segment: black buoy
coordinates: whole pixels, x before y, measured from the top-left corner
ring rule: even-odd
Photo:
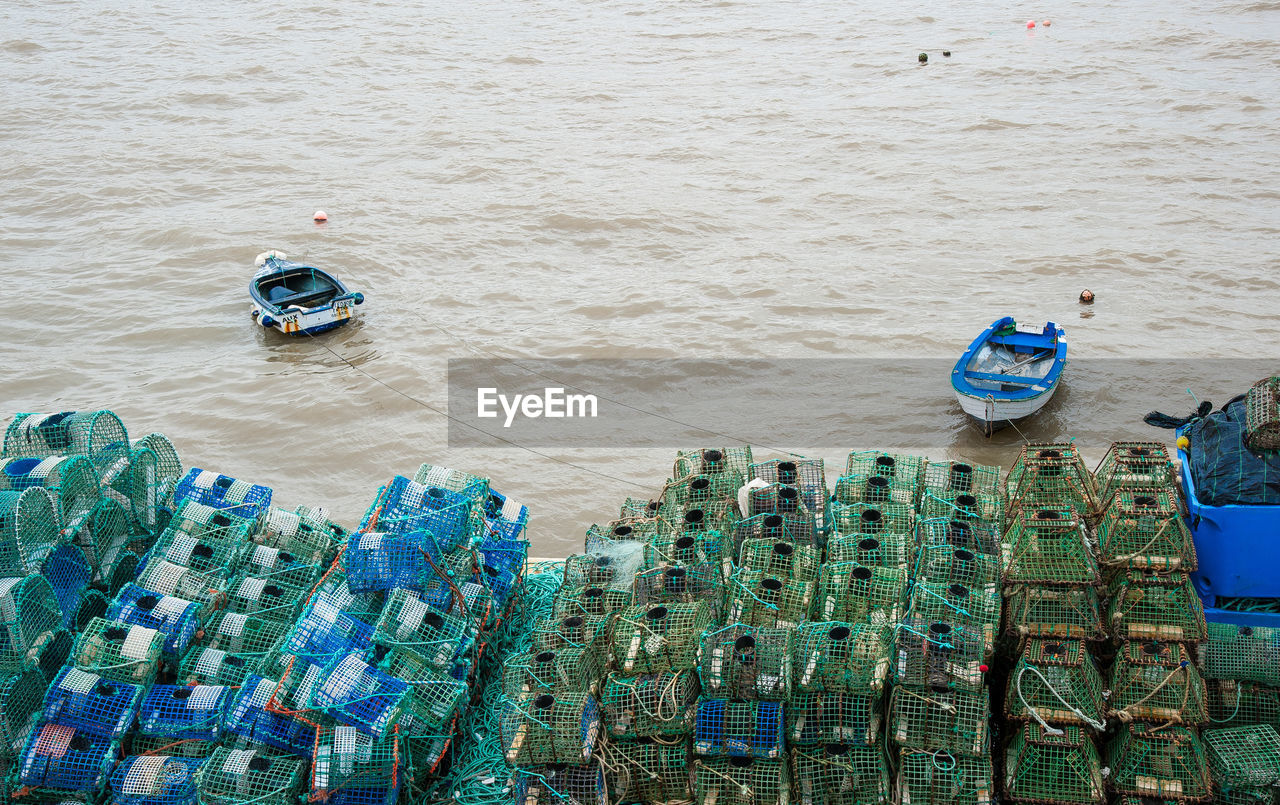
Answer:
[[[928,54],[924,52],[920,52],[918,56],[918,63],[924,64],[928,62]]]
[[[944,57],[950,57],[951,55],[951,51],[947,50],[945,50],[941,52]]]

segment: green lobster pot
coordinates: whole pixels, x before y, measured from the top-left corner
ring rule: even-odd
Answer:
[[[1040,508],[1023,511],[1012,523],[1004,538],[1003,580],[1006,585],[1023,584],[1093,585],[1100,583],[1100,575],[1081,522],[1071,510]]]
[[[992,584],[974,588],[959,583],[939,584],[919,582],[912,589],[909,607],[914,616],[933,622],[947,620],[964,628],[971,633],[980,634],[984,642],[984,651],[988,657],[992,654],[999,634],[1003,600],[998,585]]]
[[[976,691],[982,689],[985,679],[985,643],[981,635],[946,621],[929,622],[912,616],[902,623],[897,634],[897,660],[895,668],[895,681],[899,684],[933,689],[962,688]]]
[[[1058,729],[1049,730],[1037,723],[1027,723],[1017,732],[1005,752],[1005,793],[1010,800],[1061,803],[1065,805],[1090,805],[1106,802],[1100,758],[1092,740],[1083,728],[1071,725]]]
[[[667,531],[655,534],[644,545],[644,561],[646,569],[653,569],[680,566],[712,565],[719,568],[721,575],[727,578],[733,566],[733,540],[717,530],[698,530],[694,531]]]
[[[801,693],[824,692],[874,692],[883,690],[887,684],[890,671],[891,644],[886,631],[871,625],[839,622],[815,622],[802,625],[797,632],[792,666],[795,677],[794,689]]]
[[[693,782],[693,802],[697,805],[788,805],[790,797],[789,763],[784,759],[764,759],[745,757],[721,757],[695,757],[692,770]]]
[[[535,652],[550,651],[557,651],[568,648],[574,648],[608,654],[610,619],[597,615],[571,614],[562,617],[554,616],[540,619],[535,623],[531,650]]]
[[[916,507],[919,492],[918,487],[889,475],[874,473],[845,475],[838,478],[835,484],[832,503],[847,506],[862,504],[874,507],[891,506],[901,506]]]
[[[578,765],[591,761],[600,730],[599,708],[595,698],[586,694],[560,694],[539,693],[514,700],[508,700],[503,709],[500,722],[499,736],[503,752],[508,764],[523,766],[564,763]]]
[[[1153,641],[1130,641],[1123,645],[1111,670],[1109,687],[1112,693],[1109,704],[1112,712],[1122,719],[1139,719],[1156,723],[1203,724],[1208,720],[1206,692],[1204,681],[1192,662],[1188,651],[1182,644]]]
[[[1095,663],[1082,641],[1066,639],[1029,639],[1010,675],[1005,702],[1005,713],[1010,719],[1031,720],[1039,719],[1052,724],[1087,725],[1096,729],[1105,724],[1104,711],[1105,702],[1103,682]]]
[[[673,673],[668,672],[627,678],[612,673],[605,679],[601,695],[601,718],[604,728],[611,737],[629,739],[686,735],[692,732],[699,688],[697,677],[692,671],[685,670]]]
[[[604,586],[588,585],[588,586],[561,587],[554,600],[551,613],[552,618],[561,619],[575,616],[590,619],[607,619],[617,612],[633,604],[634,590],[610,589]]]
[[[873,451],[853,451],[847,457],[844,476],[870,477],[875,476],[888,478],[898,487],[918,494],[923,485],[926,460],[920,456]]]
[[[238,805],[251,802],[255,805],[292,805],[306,786],[307,764],[304,759],[293,756],[281,756],[264,749],[235,749],[221,746],[204,762],[196,773],[196,785],[201,805]]]
[[[634,542],[647,543],[660,533],[672,533],[675,529],[671,526],[660,522],[656,517],[659,507],[657,501],[642,505],[636,512],[624,512],[624,516],[605,525],[593,524],[587,528],[585,543],[589,549],[599,542]]]
[[[696,473],[668,483],[662,494],[662,501],[670,506],[678,507],[736,499],[738,490],[742,483],[741,476],[731,473],[718,472],[714,473]]]
[[[1205,730],[1201,735],[1219,799],[1236,802],[1254,802],[1273,794],[1274,787],[1280,784],[1280,735],[1271,725],[1254,725],[1245,727]]]
[[[19,492],[0,492],[0,567],[11,572],[36,572],[60,541],[60,528],[54,500],[48,491],[39,487],[32,487]]]
[[[697,664],[696,654],[700,637],[712,622],[706,604],[698,603],[661,604],[649,607],[637,606],[622,610],[613,621],[610,638],[610,649],[615,669],[620,673],[628,676],[694,669]]]
[[[42,709],[49,682],[37,668],[29,668],[0,678],[0,756],[6,755],[11,747],[19,745],[25,740],[34,715]]]
[[[945,544],[927,544],[921,547],[915,580],[938,584],[960,584],[972,588],[1000,583],[1001,569],[999,557],[968,548]]]
[[[757,539],[747,539],[741,545],[738,566],[744,569],[779,578],[804,582],[817,581],[821,562],[820,552],[812,546],[779,540]]]
[[[957,461],[945,461],[937,462],[929,461],[925,467],[923,485],[925,494],[933,494],[940,497],[955,494],[968,494],[985,497],[997,497],[1000,493],[1000,468],[992,466],[973,465]]]
[[[1197,567],[1195,550],[1190,532],[1182,518],[1176,488],[1125,488],[1117,491],[1095,530],[1102,564],[1114,568],[1150,568],[1161,572],[1173,570],[1193,570]]]
[[[729,592],[730,604],[726,622],[744,624],[756,627],[779,628],[794,628],[807,620],[815,597],[816,583],[790,580],[754,571],[739,569],[731,579]]]
[[[0,459],[0,491],[20,492],[30,488],[44,488],[53,497],[60,527],[66,536],[71,536],[82,527],[85,519],[102,498],[97,475],[94,466],[86,457],[54,455],[45,458],[29,457],[8,457]]]
[[[813,612],[814,620],[860,622],[877,617],[882,622],[890,623],[898,621],[902,616],[907,585],[907,571],[901,568],[868,567],[852,562],[824,564],[821,570]]]
[[[984,756],[990,753],[990,710],[987,692],[967,690],[961,688],[937,690],[912,686],[899,685],[894,687],[890,705],[890,735],[899,746],[915,749],[945,752],[952,755]]]
[[[1004,589],[1006,600],[1004,615],[1006,633],[1020,637],[1099,640],[1106,636],[1098,594],[1094,587],[1051,587],[1035,585],[1015,585]]]
[[[648,739],[610,742],[603,747],[603,755],[606,759],[608,790],[612,802],[627,805],[634,803],[672,803],[688,801],[691,796],[691,783],[689,771],[689,747],[685,741],[668,744]],[[589,803],[593,801],[574,796],[574,802]]]
[[[827,744],[819,746],[793,747],[790,754],[792,787],[798,805],[890,805],[892,794],[889,772],[882,748],[842,744]]]
[[[166,637],[164,633],[136,625],[130,626],[95,617],[76,640],[70,663],[82,671],[99,675],[105,679],[137,685],[148,685],[154,680],[159,667]]]
[[[1210,621],[1207,625],[1208,641],[1200,651],[1202,671],[1205,677],[1215,679],[1228,679],[1257,682],[1268,686],[1280,686],[1280,628],[1241,626]]]
[[[772,701],[786,701],[791,697],[793,631],[788,629],[756,628],[741,624],[733,624],[706,633],[701,637],[698,655],[698,674],[704,694],[709,698],[752,699]]]
[[[594,544],[590,553],[572,555],[566,559],[564,567],[564,590],[591,588],[600,588],[606,591],[610,602],[629,602],[634,589],[635,576],[644,566],[644,545],[632,542],[615,542]]]
[[[1107,782],[1115,793],[1183,800],[1197,800],[1209,797],[1212,789],[1209,770],[1200,739],[1188,728],[1174,725],[1163,726],[1134,722],[1122,724],[1119,734],[1110,741],[1107,754],[1107,764],[1112,770]]]
[[[950,490],[938,490],[926,489],[922,498],[919,512],[921,520],[938,520],[987,523],[1001,532],[1004,518],[1003,503],[997,495],[988,495]]]
[[[1107,611],[1107,620],[1112,636],[1118,640],[1147,640],[1201,642],[1207,638],[1207,627],[1202,603],[1192,587],[1188,575],[1181,572],[1159,574],[1148,569],[1140,571],[1129,570],[1113,579],[1108,589],[1109,603]]]
[[[796,693],[784,707],[786,722],[786,740],[793,745],[838,744],[854,744],[862,746],[878,745],[881,730],[883,694],[882,690],[853,693],[834,692]]]
[[[831,523],[834,533],[838,536],[873,536],[886,539],[892,538],[910,545],[914,543],[916,530],[916,508],[909,504],[883,503],[859,503],[847,504],[831,503]]]
[[[1070,508],[1080,518],[1092,524],[1100,510],[1100,503],[1095,481],[1074,444],[1038,444],[1026,444],[1006,477],[1005,490],[1006,515],[1013,521],[1021,512],[1048,509]]]
[[[537,691],[598,692],[599,681],[604,675],[604,668],[599,653],[579,648],[565,648],[558,651],[535,652],[504,658],[502,669],[504,693],[511,699]]]
[[[128,513],[132,527],[141,533],[156,534],[164,527],[160,517],[161,499],[166,490],[159,469],[159,459],[153,451],[145,447],[128,449],[118,458],[100,470],[99,478],[103,494],[116,500]]]
[[[882,533],[873,535],[863,535],[857,534],[835,537],[827,543],[827,561],[833,563],[851,562],[866,567],[879,567],[907,569],[914,563],[916,552],[913,536],[893,533]]]
[[[36,662],[39,648],[61,629],[62,615],[52,587],[42,575],[0,578],[0,672],[11,674],[29,668]]]
[[[635,576],[634,605],[649,607],[659,604],[692,604],[701,602],[707,606],[711,619],[717,622],[723,620],[726,604],[726,588],[722,568],[719,564],[705,563],[697,565],[674,565],[643,571]]]
[[[97,466],[106,466],[128,449],[129,443],[126,429],[119,417],[110,410],[52,413],[19,413],[14,418],[5,431],[2,454],[11,457],[43,457],[53,455],[85,456]]]
[[[720,476],[724,475],[736,479],[737,488],[741,486],[748,477],[753,460],[750,445],[722,448],[704,448],[677,452],[672,471],[672,481],[678,482],[692,475]]]
[[[1269,687],[1255,683],[1221,679],[1206,679],[1209,718],[1216,727],[1231,727],[1258,724],[1268,724],[1280,731],[1280,687]]]
[[[989,757],[952,756],[946,753],[905,748],[900,750],[897,785],[897,801],[902,805],[990,805],[994,800],[993,770]]]
[[[1112,444],[1094,472],[1095,481],[1099,491],[1099,499],[1105,506],[1118,490],[1147,488],[1168,489],[1176,484],[1176,472],[1165,444],[1156,442],[1123,441]]]

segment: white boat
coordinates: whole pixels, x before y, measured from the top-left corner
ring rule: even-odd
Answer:
[[[286,255],[274,251],[259,255],[255,262],[258,269],[250,284],[252,315],[260,325],[293,335],[313,335],[347,324],[354,315],[355,307],[365,301],[361,292],[350,292],[337,277],[313,266],[287,261]]]
[[[994,322],[972,342],[955,366],[951,378],[953,389],[962,409],[988,436],[1015,421],[1031,416],[1046,405],[1059,387],[1066,363],[1067,343],[1064,330],[1051,321],[1043,325],[1020,325],[1011,317],[1006,316]]]

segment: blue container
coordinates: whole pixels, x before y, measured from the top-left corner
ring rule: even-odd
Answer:
[[[171,741],[189,740],[214,741],[219,738],[222,723],[233,689],[225,686],[210,686],[154,685],[146,695],[138,709],[138,730],[140,734],[165,737]]]
[[[316,735],[316,727],[286,715],[265,708],[278,684],[275,680],[249,675],[230,704],[224,724],[226,731],[286,752],[308,758],[313,755]]]
[[[139,625],[165,633],[164,653],[175,658],[184,653],[191,644],[200,625],[200,604],[171,596],[157,594],[130,582],[120,590],[107,613],[107,619],[130,625]]]
[[[428,487],[401,476],[397,476],[381,489],[362,521],[359,531],[399,534],[422,532],[421,539],[429,544],[436,554],[446,553],[471,540],[473,527],[472,512],[473,502],[463,494],[436,487]]]
[[[1179,450],[1181,480],[1189,512],[1188,523],[1194,539],[1199,569],[1191,574],[1197,590],[1206,604],[1206,616],[1218,597],[1280,597],[1280,506],[1244,505],[1210,506],[1199,504],[1190,470],[1190,459],[1185,451]]]

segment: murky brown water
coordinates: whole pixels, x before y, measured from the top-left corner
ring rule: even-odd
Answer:
[[[534,554],[561,554],[580,543],[583,527],[664,480],[673,450],[546,450],[550,455],[624,480],[611,480],[513,448],[447,450],[443,418],[352,369],[314,341],[258,331],[249,319],[246,287],[254,254],[274,247],[334,269],[369,296],[364,320],[322,342],[387,385],[443,409],[446,359],[483,349],[532,357],[954,356],[981,327],[1003,312],[1065,323],[1075,357],[1233,357],[1280,339],[1276,175],[1280,2],[979,4],[948,11],[935,4],[631,0],[435,3],[213,4],[11,0],[0,7],[0,266],[9,324],[0,361],[5,410],[112,407],[136,433],[164,430],[189,463],[275,486],[280,504],[326,502],[352,523],[383,479],[428,460],[479,472],[533,508]],[[930,452],[1008,465],[1021,438],[1011,431],[988,444],[967,427],[942,377],[935,398],[904,405],[886,398],[885,417],[908,418]],[[1109,384],[1070,379],[1056,407],[1096,406],[1089,435],[1164,437],[1107,404]],[[1151,406],[1182,412],[1194,404],[1181,388],[1151,388]],[[1047,411],[1027,436],[1066,439],[1071,419]],[[1230,397],[1205,368],[1200,397]],[[849,446],[862,446],[879,431],[852,423]],[[1089,310],[1074,301],[1084,285],[1099,293]],[[842,451],[821,450],[834,480]],[[317,207],[332,217],[321,229],[309,220]],[[1026,32],[1031,15],[1055,23]]]

